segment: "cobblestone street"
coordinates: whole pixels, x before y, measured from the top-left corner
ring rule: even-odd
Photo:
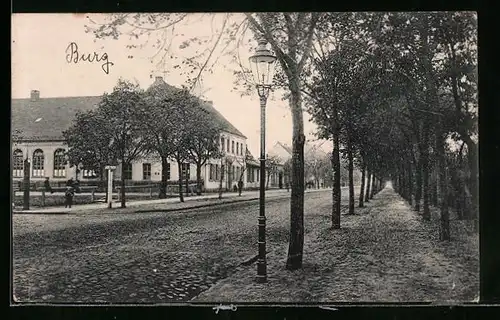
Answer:
[[[158,213],[136,214],[136,219],[125,213],[122,219],[104,220],[100,223],[75,225],[66,228],[52,230],[42,227],[15,235],[13,253],[13,282],[16,301],[29,302],[148,303],[188,301],[220,280],[239,270],[242,262],[247,261],[257,254],[257,232],[258,200],[175,213]],[[289,226],[289,198],[267,199],[266,205],[268,222],[267,235],[268,249],[272,249],[273,245],[287,241]],[[306,193],[305,214],[321,210],[330,210],[330,191]],[[58,223],[51,218],[51,223]],[[16,226],[14,221],[14,235]]]

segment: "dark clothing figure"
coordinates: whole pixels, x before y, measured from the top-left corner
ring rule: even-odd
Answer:
[[[240,197],[242,192],[243,186],[243,181],[239,180],[241,181],[238,181],[238,190]]]
[[[66,182],[66,186],[69,187],[73,187],[74,183],[74,182],[73,178],[71,178]]]
[[[74,181],[74,182],[72,187],[74,188],[74,192],[76,193],[80,193],[81,191],[80,186],[80,182],[81,181],[78,180]]]
[[[44,187],[46,192],[50,192],[52,195],[53,191],[50,185],[49,178],[45,178],[47,179],[44,182]]]
[[[72,187],[68,187],[65,193],[65,208],[69,207],[70,208],[71,208],[73,200],[74,194],[74,189]]]

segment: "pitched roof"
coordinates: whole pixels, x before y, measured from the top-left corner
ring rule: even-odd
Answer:
[[[232,124],[218,111],[214,107],[212,101],[205,101],[200,99],[202,108],[208,112],[213,118],[217,124],[221,126],[222,130],[227,132],[241,137],[246,139],[247,137],[244,135]],[[181,90],[169,84],[164,81],[162,77],[156,77],[154,83],[145,91],[160,90]]]
[[[260,164],[251,153],[248,149],[247,147],[246,149],[246,162],[248,165],[259,166]]]
[[[75,116],[78,111],[84,112],[96,108],[101,99],[101,96],[83,96],[79,97],[69,97],[39,98],[33,101],[31,98],[19,99],[12,99],[11,103],[12,107],[11,115],[12,131],[19,130],[21,139],[38,141],[45,140],[64,140],[62,133],[70,127]],[[232,134],[245,138],[247,138],[216,110],[211,102],[207,101],[203,101],[202,106],[224,130]],[[156,88],[177,89],[157,77],[156,81],[148,89]]]
[[[11,117],[12,131],[16,130],[20,130],[20,137],[24,140],[63,140],[62,132],[70,127],[77,111],[87,111],[96,108],[101,98],[100,96],[83,96],[81,97],[38,98],[35,102],[31,98],[22,99],[12,99],[11,104]]]

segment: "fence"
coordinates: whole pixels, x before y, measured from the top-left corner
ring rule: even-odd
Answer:
[[[160,183],[153,183],[155,184],[141,185],[133,185],[125,186],[125,194],[132,193],[136,193],[149,194],[149,197],[152,198],[159,193],[160,189]],[[197,184],[195,183],[188,183],[188,187],[186,190],[186,186],[183,182],[182,186],[182,190],[183,194],[187,196],[191,194],[192,195],[196,194]],[[176,196],[179,192],[179,185],[167,184],[167,191],[166,189],[167,196],[172,196],[170,197]],[[118,199],[121,200],[121,186],[116,186],[115,190],[118,194]]]

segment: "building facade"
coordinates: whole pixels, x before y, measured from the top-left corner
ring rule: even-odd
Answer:
[[[99,179],[95,172],[83,168],[69,167],[65,155],[67,148],[62,132],[70,127],[77,112],[84,112],[97,108],[101,96],[79,97],[42,98],[39,91],[33,90],[29,99],[12,99],[12,106],[12,175],[14,182],[23,180],[24,160],[28,159],[31,164],[30,180],[34,182],[42,182],[47,176],[53,184],[63,183],[70,178],[78,179],[82,182],[91,182]],[[213,119],[221,126],[220,147],[224,155],[221,159],[209,159],[201,171],[204,188],[208,190],[214,190],[219,188],[221,177],[224,190],[232,189],[241,178],[246,186],[245,161],[247,148],[246,143],[247,138],[215,109],[211,101],[203,101],[202,106]],[[130,184],[152,181],[152,183],[161,181],[162,171],[160,158],[153,155],[142,157],[125,168],[125,180]],[[180,171],[175,161],[169,161],[167,176],[171,182],[178,181],[180,174],[184,180],[196,181],[196,165],[189,163],[182,164]],[[156,77],[155,81],[150,87],[171,87],[160,77]],[[115,172],[114,179],[121,180],[121,167],[120,164]]]

